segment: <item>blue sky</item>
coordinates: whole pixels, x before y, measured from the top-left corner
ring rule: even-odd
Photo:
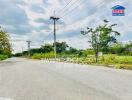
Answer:
[[[7,30],[9,34],[12,41],[14,52],[20,52],[27,49],[27,45],[25,41],[28,40],[32,40],[32,48],[37,47],[38,47],[44,43],[52,43],[53,41],[53,25],[51,20],[49,20],[51,15],[54,15],[54,11],[55,11],[55,15],[59,17],[63,17],[57,22],[57,41],[67,41],[67,43],[71,46],[82,49],[84,48],[88,48],[89,46],[88,42],[88,37],[83,36],[80,34],[80,30],[84,30],[87,26],[92,27],[102,24],[102,20],[106,19],[110,21],[111,25],[113,23],[115,23],[119,25],[114,29],[121,33],[121,35],[119,38],[120,41],[125,42],[132,40],[132,10],[131,12],[132,6],[132,1],[130,0],[71,0],[20,0],[0,0],[0,25]],[[126,8],[125,12],[125,16],[112,16],[112,10],[111,8],[116,5],[121,5],[125,7]],[[72,2],[66,7],[64,6],[70,1]],[[63,10],[61,9],[64,8]]]

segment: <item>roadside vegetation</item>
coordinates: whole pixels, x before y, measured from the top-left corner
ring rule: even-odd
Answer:
[[[11,56],[11,45],[9,41],[9,37],[6,31],[0,27],[0,60],[4,60]]]
[[[130,49],[132,46],[132,42],[128,43],[124,45],[120,43],[116,43],[111,47],[110,47],[108,51],[98,57],[98,62],[96,63],[95,53],[93,49],[81,50],[79,50],[75,48],[70,47],[65,43],[67,42],[57,42],[58,46],[57,53],[57,60],[60,61],[64,61],[74,63],[86,64],[101,65],[106,65],[104,66],[120,69],[132,69],[132,51],[130,51]],[[49,44],[47,44],[37,49],[31,49],[31,57],[32,59],[36,59],[41,60],[41,59],[50,60],[54,60],[54,54],[53,45]],[[22,53],[18,53],[13,56],[15,56],[19,57],[22,56],[27,57],[29,52],[25,51]]]
[[[0,54],[0,61],[3,60],[7,59],[8,57],[8,56],[4,54],[5,55]]]
[[[118,24],[114,24],[110,25],[109,22],[110,21],[104,20],[104,24],[102,25],[96,26],[98,27],[92,28],[88,27],[85,31],[81,31],[80,35],[84,35],[88,37],[89,42],[91,46],[92,47],[85,50],[79,50],[75,48],[68,46],[69,45],[65,42],[56,42],[57,50],[57,60],[60,61],[64,61],[74,63],[87,64],[102,65],[106,65],[104,66],[120,69],[132,69],[132,43],[131,41],[127,43],[122,43],[119,41],[118,40],[119,35],[120,37],[120,33],[112,29]],[[32,49],[30,50],[31,54],[31,58],[36,59],[43,59],[54,60],[54,44],[46,44],[44,45],[43,45],[39,48]],[[24,51],[23,53],[18,53],[13,56],[26,56],[28,55],[28,51]]]

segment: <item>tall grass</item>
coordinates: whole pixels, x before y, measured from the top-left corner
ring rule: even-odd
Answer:
[[[51,53],[37,53],[32,56],[33,59],[47,59],[54,58],[54,52],[49,52]]]
[[[76,63],[90,64],[100,64],[98,65],[102,64],[100,65],[112,66],[119,69],[132,69],[132,56],[121,56],[110,54],[101,56],[100,58],[99,56],[99,62],[97,63],[95,62],[95,58],[94,55],[90,55],[86,57],[78,57],[73,55],[69,56],[71,55],[66,55],[68,56],[61,54],[59,54],[57,55],[60,59],[60,60],[65,61]],[[51,53],[45,53],[39,54],[41,53],[35,54],[31,57],[34,59],[50,59],[54,58],[54,52],[49,52]],[[65,58],[66,59],[62,59],[60,58]]]
[[[110,64],[132,64],[132,56],[125,56],[111,55],[105,55],[100,58],[101,62],[100,60],[101,63]]]

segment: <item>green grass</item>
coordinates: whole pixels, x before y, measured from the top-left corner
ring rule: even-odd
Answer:
[[[132,56],[125,56],[111,55],[105,55],[101,57],[99,57],[99,62],[97,63],[95,63],[95,57],[94,56],[90,56],[85,58],[73,58],[74,61],[78,63],[91,64],[104,65],[109,67],[112,66],[115,68],[120,69],[132,69]]]
[[[100,62],[98,63],[103,64],[109,66],[109,65],[113,65],[115,68],[120,69],[131,69],[132,71],[132,56],[125,56],[111,55],[104,55],[104,56],[100,58]]]
[[[71,58],[71,61],[68,62],[78,63],[89,64],[103,65],[109,67],[113,67],[119,69],[132,69],[132,56],[121,56],[115,55],[109,54],[111,55],[104,55],[101,57],[99,57],[99,62],[97,63],[95,63],[95,57],[94,56],[90,56],[77,58],[78,57]]]
[[[94,55],[89,56],[85,57],[79,57],[71,55],[70,57],[70,55],[66,56],[67,55],[58,54],[57,56],[60,58],[66,58],[71,59],[67,61],[75,63],[91,64],[104,65],[109,67],[113,66],[114,68],[121,69],[132,69],[132,56],[120,56],[111,54],[105,55],[104,55],[101,57],[99,57],[99,62],[97,63],[95,63],[95,59]],[[44,53],[46,54],[42,53],[43,54],[37,53],[39,54],[35,54],[31,57],[34,59],[50,59],[54,58],[54,52],[49,52],[51,53]],[[63,62],[63,59],[62,60]]]
[[[44,53],[40,54],[42,53],[37,53],[32,56],[33,59],[49,59],[54,57],[54,52],[49,52],[51,53]]]
[[[106,64],[132,64],[132,56],[125,56],[111,55],[105,55],[101,57],[100,58],[100,62]]]

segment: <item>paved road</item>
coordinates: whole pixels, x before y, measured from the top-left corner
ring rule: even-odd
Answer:
[[[103,67],[90,66],[74,64],[62,63],[52,62],[40,61],[32,60],[28,60],[20,58],[12,58],[0,63],[0,100],[132,100],[132,71],[111,69]]]

